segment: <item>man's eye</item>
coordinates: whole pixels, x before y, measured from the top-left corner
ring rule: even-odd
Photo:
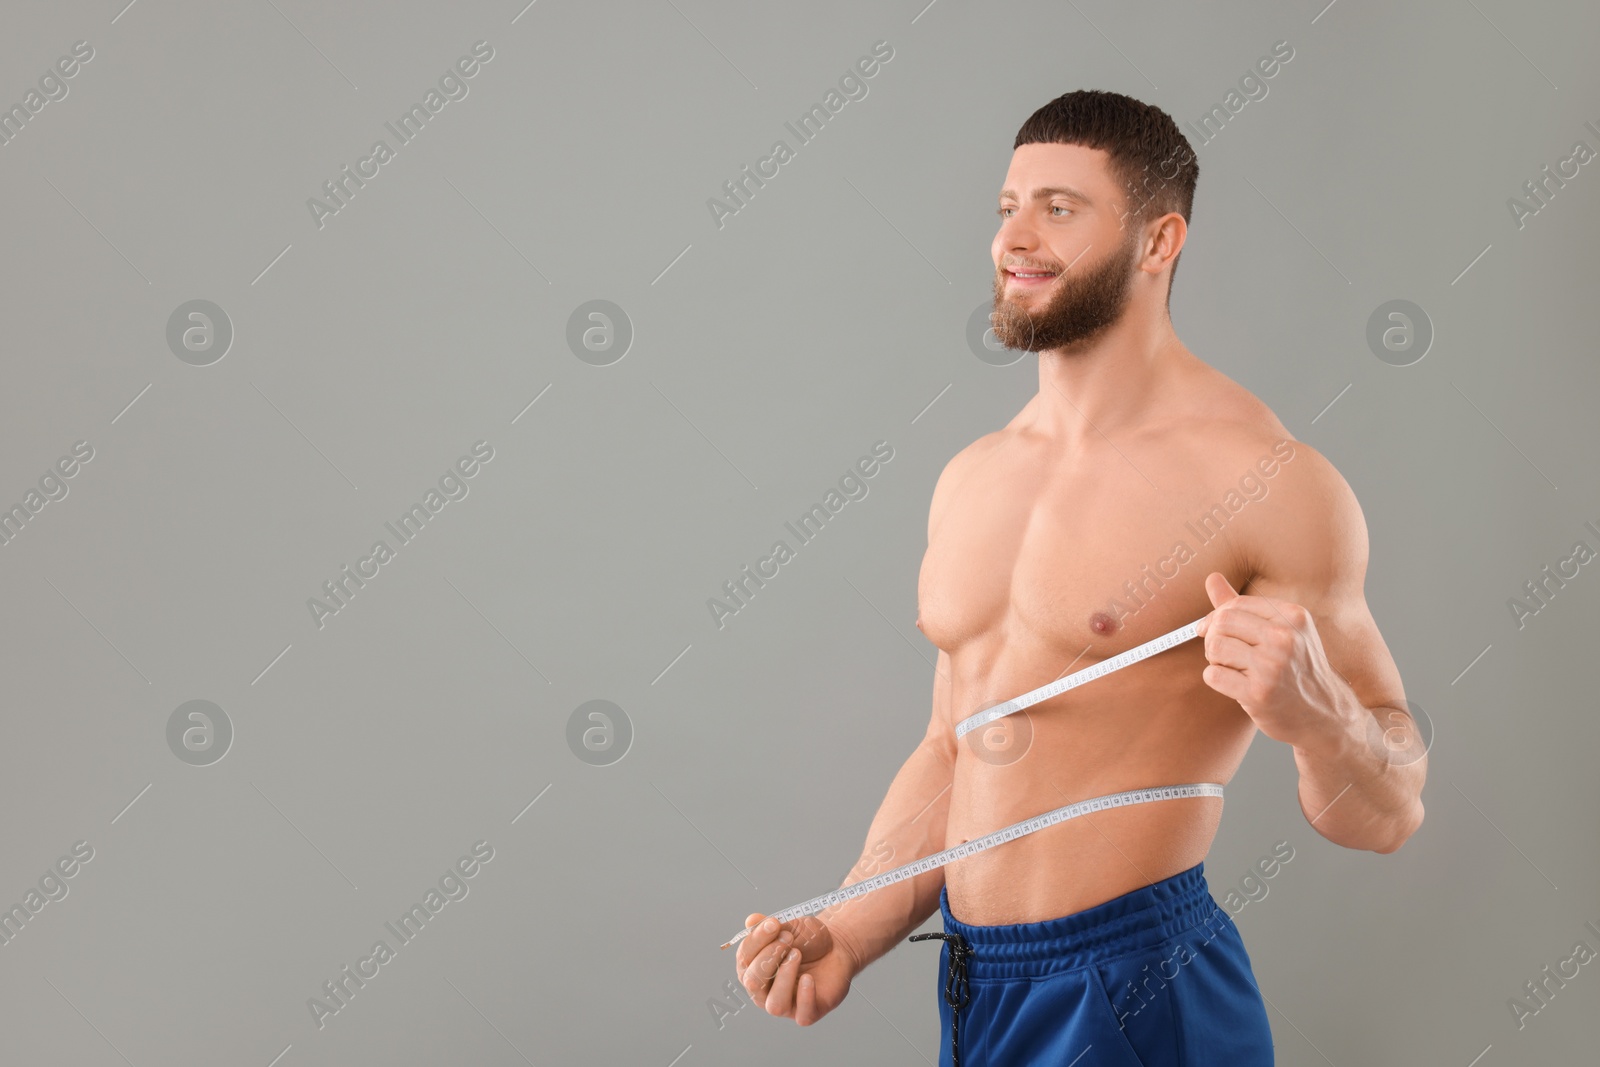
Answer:
[[[1006,206],[997,209],[996,214],[1002,218],[1008,218],[1007,212],[1017,210],[1014,207]],[[1050,209],[1053,212],[1059,211],[1064,212],[1069,212],[1073,209],[1063,205],[1052,205]],[[1064,216],[1054,216],[1058,218]]]

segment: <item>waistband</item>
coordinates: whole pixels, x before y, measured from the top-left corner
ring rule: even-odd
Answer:
[[[1155,946],[1198,924],[1226,914],[1209,894],[1202,862],[1187,870],[1070,915],[1032,923],[993,925],[968,924],[955,919],[949,908],[947,886],[940,889],[940,907],[946,933],[961,935],[972,949],[965,966],[970,980],[1036,977],[1062,972]]]

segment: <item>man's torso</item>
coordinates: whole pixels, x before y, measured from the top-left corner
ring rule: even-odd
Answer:
[[[930,536],[919,579],[919,628],[950,657],[949,730],[967,716],[1176,629],[1212,610],[1202,584],[1207,573],[1220,571],[1242,592],[1271,507],[1274,478],[1293,461],[1294,443],[1265,406],[1219,374],[1196,376],[1211,395],[1153,415],[1143,430],[1118,434],[1114,444],[1097,434],[1077,452],[1028,431],[1029,408],[1004,429],[977,441],[951,464],[949,491],[930,517]],[[1203,645],[1193,640],[957,738],[946,848],[1079,799],[1143,787],[1230,780],[1256,730],[1238,705],[1205,685]],[[1202,797],[1134,805],[1071,820],[947,866],[945,876],[953,915],[973,924],[1033,922],[1069,914],[1187,869],[1204,858],[1219,823],[1222,800]]]

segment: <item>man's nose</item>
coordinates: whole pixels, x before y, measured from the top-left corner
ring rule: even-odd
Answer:
[[[1033,226],[1019,214],[1004,220],[996,236],[996,246],[1002,257],[1008,254],[1026,255],[1034,251],[1038,246],[1037,234]]]

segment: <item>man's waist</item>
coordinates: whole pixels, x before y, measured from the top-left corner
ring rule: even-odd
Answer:
[[[968,970],[970,979],[1036,977],[1072,969],[1159,945],[1187,930],[1228,920],[1210,895],[1201,861],[1154,882],[1144,883],[1088,905],[1057,913],[1058,917],[1016,923],[978,923],[958,919],[954,913],[963,911],[960,894],[952,905],[948,885],[941,890],[940,905],[946,933],[960,933],[972,949]]]

